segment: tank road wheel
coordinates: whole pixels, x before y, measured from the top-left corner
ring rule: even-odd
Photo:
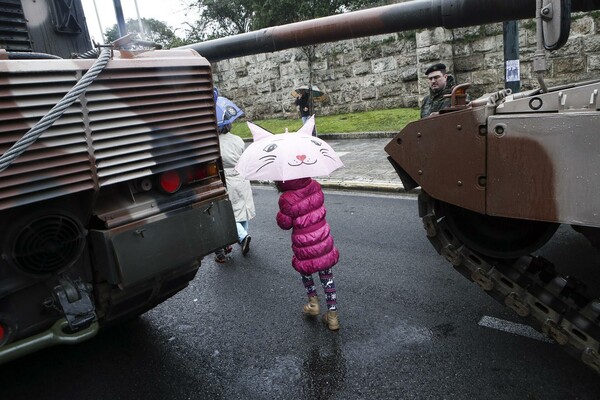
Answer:
[[[502,259],[512,259],[532,253],[541,247],[551,238],[558,228],[560,224],[490,216],[481,214],[443,202],[438,202],[439,214],[444,217],[452,233],[470,249],[484,256]]]

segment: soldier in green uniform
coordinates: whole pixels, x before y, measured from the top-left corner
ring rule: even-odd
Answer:
[[[446,69],[446,65],[440,63],[430,66],[425,72],[429,83],[430,93],[423,100],[421,108],[421,118],[427,117],[433,114],[437,114],[442,109],[451,105],[451,101],[450,98],[444,98],[444,95],[451,94],[453,86],[455,85],[454,79],[452,75],[447,74]]]

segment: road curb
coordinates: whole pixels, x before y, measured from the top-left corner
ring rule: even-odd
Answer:
[[[402,184],[387,182],[371,182],[349,181],[323,180],[315,179],[320,183],[323,188],[328,189],[342,190],[375,192],[396,193],[419,193],[415,191],[407,191]]]
[[[400,182],[380,181],[371,181],[332,179],[328,177],[314,179],[319,182],[324,189],[373,192],[392,193],[420,194],[420,189],[406,190]],[[372,138],[394,138],[399,132],[380,131],[378,132],[363,132],[328,134],[319,135],[318,137],[324,140],[367,139]],[[274,187],[273,182],[269,181],[256,181],[252,180],[250,184],[260,186],[270,186]],[[252,138],[246,138],[244,142],[252,142]]]
[[[378,132],[365,132],[343,133],[331,133],[318,135],[318,137],[324,140],[330,140],[353,139],[357,139],[380,138],[392,138],[396,136],[399,132],[395,131],[380,131]]]
[[[342,133],[335,133],[319,134],[318,137],[325,141],[330,140],[360,139],[377,138],[393,138],[400,132],[396,131],[377,131],[375,132],[364,132]],[[253,142],[253,138],[243,138],[244,142],[249,143]]]
[[[323,189],[329,189],[337,190],[360,191],[394,193],[419,194],[421,189],[406,190],[401,183],[381,182],[372,182],[350,181],[333,180],[316,178],[315,180],[319,182]],[[268,186],[275,187],[272,181],[251,181],[251,185],[262,186]]]

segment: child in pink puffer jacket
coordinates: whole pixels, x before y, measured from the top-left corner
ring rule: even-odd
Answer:
[[[309,301],[303,308],[303,314],[310,316],[316,316],[320,314],[320,307],[312,274],[318,272],[321,283],[325,293],[328,310],[323,316],[323,320],[331,331],[339,329],[339,323],[337,311],[336,291],[333,274],[331,268],[339,261],[339,253],[330,234],[330,227],[326,220],[326,210],[324,206],[324,195],[319,183],[310,178],[301,178],[292,180],[275,182],[277,187],[281,194],[279,200],[279,211],[276,218],[279,227],[286,230],[292,229],[292,247],[294,255],[292,259],[292,265],[302,276],[302,280],[307,292]]]

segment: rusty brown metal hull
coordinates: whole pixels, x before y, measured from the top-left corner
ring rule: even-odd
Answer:
[[[600,137],[596,134],[600,121],[600,113],[587,113],[580,113],[549,115],[542,118],[531,114],[491,117],[489,123],[492,134],[488,135],[488,160],[487,213],[491,215],[581,225],[600,227],[600,217],[597,201],[600,197]],[[500,135],[494,132],[497,126],[502,126],[504,134]]]
[[[443,114],[438,117],[413,122],[407,125],[384,149],[392,158],[417,184],[425,189],[435,198],[481,213],[485,213],[486,205],[486,192],[479,179],[486,176],[486,137],[480,134],[480,127],[486,123],[484,108]]]
[[[575,97],[590,99],[600,86],[595,83],[533,97],[540,98],[545,106],[536,111],[520,107],[518,114],[510,100],[496,110],[491,111],[483,107],[448,113],[410,123],[384,149],[400,167],[431,196],[442,201],[480,213],[493,216],[587,226],[600,227],[600,214],[597,210],[597,200],[600,196],[600,155],[600,139],[596,133],[600,118],[600,106],[596,103],[581,105]],[[559,110],[558,100],[559,95],[573,99],[578,108],[570,112]],[[515,101],[528,104],[528,98]]]

